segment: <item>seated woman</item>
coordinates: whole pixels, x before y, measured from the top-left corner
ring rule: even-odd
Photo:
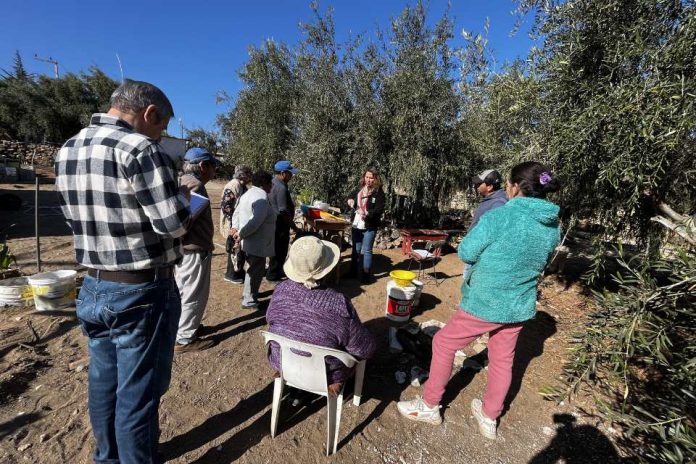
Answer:
[[[336,244],[311,236],[306,236],[296,240],[291,247],[283,269],[288,278],[276,286],[266,314],[270,332],[301,342],[345,351],[359,359],[369,359],[376,351],[376,339],[362,324],[350,300],[338,291],[321,286],[321,281],[336,265],[340,258],[340,250]],[[353,369],[348,369],[339,359],[327,358],[327,366],[329,393],[336,395],[340,392],[342,385],[353,373]],[[269,363],[275,370],[280,371],[280,348],[272,341],[269,353]]]

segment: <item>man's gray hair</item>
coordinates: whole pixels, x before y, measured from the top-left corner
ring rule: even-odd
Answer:
[[[158,116],[163,119],[174,117],[174,111],[171,103],[165,94],[158,87],[146,82],[127,79],[112,93],[110,100],[111,107],[127,113],[135,113],[142,110],[151,104],[156,107]]]
[[[192,163],[188,161],[185,161],[183,165],[182,172],[185,174],[192,174],[199,175],[201,172],[201,164],[203,163]]]

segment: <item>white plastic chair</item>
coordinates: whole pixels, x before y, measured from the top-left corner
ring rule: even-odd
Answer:
[[[342,409],[344,384],[338,397],[332,397],[328,392],[328,383],[325,364],[325,357],[334,357],[350,368],[356,365],[353,404],[359,407],[366,363],[365,359],[360,361],[348,353],[338,350],[295,341],[279,335],[264,331],[260,333],[264,337],[266,349],[271,341],[278,343],[281,351],[281,366],[280,377],[275,378],[272,408],[271,425],[271,436],[275,438],[278,422],[280,405],[285,385],[326,397],[327,401],[327,456],[336,452]]]

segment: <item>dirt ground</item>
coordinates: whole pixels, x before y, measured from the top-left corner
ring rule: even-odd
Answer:
[[[326,422],[325,401],[319,399],[298,410],[283,402],[278,435],[270,438],[270,411],[273,373],[266,362],[260,333],[265,327],[264,311],[249,312],[241,309],[241,287],[222,281],[226,260],[222,246],[214,254],[211,295],[203,323],[211,329],[215,347],[203,352],[176,355],[171,387],[162,400],[160,450],[169,463],[273,462],[279,459],[294,463],[485,463],[618,462],[618,455],[610,440],[613,430],[595,417],[581,413],[583,403],[561,404],[544,400],[538,391],[559,376],[569,340],[581,326],[588,307],[577,283],[567,287],[552,276],[543,281],[537,317],[526,324],[519,339],[512,386],[496,442],[480,436],[468,404],[483,393],[487,370],[463,369],[455,372],[445,393],[443,426],[433,426],[407,421],[398,414],[394,402],[419,395],[420,388],[396,384],[394,371],[414,364],[402,355],[389,353],[387,344],[388,321],[384,318],[385,292],[388,271],[408,264],[400,250],[378,251],[375,258],[376,283],[362,287],[354,280],[342,279],[338,288],[350,296],[364,323],[377,335],[381,344],[376,358],[368,362],[362,404],[356,408],[348,398],[343,410],[338,454],[325,458]],[[0,309],[0,340],[21,340],[19,345],[0,344],[0,463],[89,463],[93,444],[86,404],[87,383],[86,344],[72,310],[52,315],[28,309]],[[44,270],[79,269],[74,262],[71,237],[57,208],[52,185],[43,185],[40,210],[41,250]],[[447,321],[459,300],[462,265],[454,253],[448,253],[437,267],[445,280],[438,286],[428,284],[413,319]],[[0,230],[12,223],[18,224],[9,231],[9,245],[25,274],[36,273],[33,208],[25,207],[20,213],[1,213]],[[0,193],[16,192],[33,205],[33,186],[0,185]],[[207,188],[212,198],[219,198],[223,182],[215,181]],[[264,301],[270,298],[274,287],[264,281],[261,289]],[[473,358],[485,364],[485,352]],[[213,201],[216,226],[219,206]],[[216,230],[215,242],[223,243]]]

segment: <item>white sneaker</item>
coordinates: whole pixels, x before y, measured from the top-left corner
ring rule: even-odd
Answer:
[[[489,418],[483,413],[482,408],[482,404],[481,400],[477,399],[473,399],[471,403],[471,410],[479,425],[479,430],[484,437],[494,440],[497,438],[497,421]]]
[[[436,425],[442,424],[442,418],[440,414],[440,407],[439,405],[433,408],[428,407],[419,395],[416,399],[408,401],[401,401],[397,403],[397,407],[400,414],[411,420],[424,422]]]

